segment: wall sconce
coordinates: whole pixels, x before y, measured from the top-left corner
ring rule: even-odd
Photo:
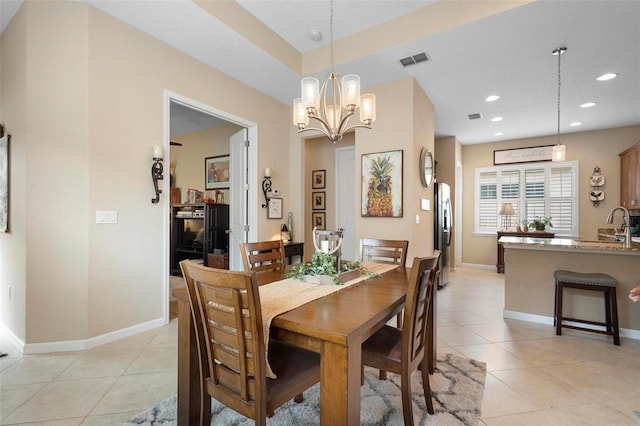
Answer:
[[[265,200],[265,204],[262,204],[262,208],[267,208],[269,203],[269,198],[266,193],[270,193],[272,191],[271,174],[270,168],[265,168],[264,173],[264,178],[262,182],[262,188]]]
[[[163,180],[163,148],[159,145],[154,145],[153,150],[153,158],[154,162],[151,168],[151,173],[155,191],[155,197],[150,200],[154,204],[159,202],[159,194],[162,193],[162,190],[158,188],[158,180]]]

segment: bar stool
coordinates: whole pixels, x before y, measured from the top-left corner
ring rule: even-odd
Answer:
[[[561,327],[572,329],[593,332],[601,334],[613,335],[614,345],[620,345],[616,291],[617,280],[609,275],[601,273],[581,273],[563,270],[556,270],[554,274],[556,286],[554,316],[554,324],[556,327],[556,334],[561,336]],[[604,293],[605,309],[605,323],[565,317],[563,315],[563,292],[564,288],[572,288],[593,291],[600,291]],[[564,324],[562,320],[578,323],[600,326],[604,326],[606,330],[600,330]]]

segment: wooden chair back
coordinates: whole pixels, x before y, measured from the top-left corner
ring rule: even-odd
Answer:
[[[441,252],[435,250],[432,256],[420,258],[414,258],[406,298],[402,334],[402,362],[408,366],[410,371],[414,371],[422,361],[426,354],[427,338],[428,331],[427,324],[431,299],[436,288],[435,284],[436,280],[438,260]]]
[[[405,240],[388,240],[380,239],[362,238],[360,241],[360,254],[362,262],[366,261],[370,262],[398,264],[404,266],[406,265],[406,260],[409,241]]]
[[[285,264],[285,256],[283,240],[273,240],[267,241],[248,243],[241,243],[240,248],[245,272],[254,271],[258,272],[263,271],[267,271],[284,272]]]
[[[199,358],[204,395],[208,394],[225,405],[250,418],[266,417],[266,360],[261,311],[257,280],[254,272],[242,272],[213,269],[188,261],[182,261],[180,265],[185,279],[197,336]]]

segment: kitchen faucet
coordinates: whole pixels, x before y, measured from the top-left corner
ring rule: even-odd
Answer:
[[[624,232],[624,248],[631,248],[631,237],[630,216],[629,211],[625,208],[621,206],[617,206],[612,209],[608,214],[606,221],[607,224],[613,224],[613,219],[614,213],[618,210],[623,211],[625,224],[626,224]]]

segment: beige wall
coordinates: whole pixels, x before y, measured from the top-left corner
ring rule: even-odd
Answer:
[[[618,154],[640,140],[640,125],[613,129],[565,134],[561,136],[562,143],[566,145],[566,161],[578,160],[579,164],[579,238],[591,240],[597,239],[597,228],[611,226],[605,224],[606,212],[620,203],[620,160]],[[463,262],[467,264],[496,265],[496,235],[478,236],[473,234],[474,220],[474,191],[475,169],[481,167],[489,167],[493,165],[493,151],[500,149],[548,145],[556,144],[556,136],[551,136],[494,143],[463,146],[462,159],[464,167],[463,202],[465,206],[463,220]],[[589,201],[588,192],[591,188],[588,179],[597,165],[606,179],[606,185],[602,188],[605,192],[605,200],[597,208]]]
[[[5,130],[12,135],[9,150],[9,203],[8,232],[0,235],[0,321],[20,339],[24,339],[26,332],[26,281],[27,277],[26,204],[28,198],[27,189],[27,146],[24,135],[27,131],[27,49],[26,12],[22,10],[16,14],[0,37],[0,56],[2,56],[0,72],[0,84],[2,88],[0,120],[5,126]],[[9,300],[8,291],[10,285],[12,289],[12,296]]]
[[[150,175],[152,146],[163,142],[165,89],[258,124],[258,168],[280,161],[282,176],[288,176],[288,150],[283,149],[283,136],[290,132],[290,108],[81,2],[25,2],[2,36],[2,62],[3,112],[12,107],[2,118],[12,133],[11,214],[12,233],[2,240],[2,270],[2,283],[12,283],[16,299],[0,301],[2,321],[17,340],[29,344],[52,342],[84,342],[88,339],[162,319],[168,267],[165,263],[168,197],[164,192],[158,205],[150,203],[153,193]],[[96,210],[117,210],[117,225],[95,225]],[[259,215],[259,234],[268,235],[278,226]],[[281,187],[287,192],[287,180],[281,178]]]
[[[173,141],[182,143],[182,146],[170,146],[171,165],[175,167],[175,187],[181,189],[181,199],[183,203],[187,201],[186,194],[187,190],[191,188],[203,191],[206,197],[215,199],[215,191],[205,191],[205,182],[204,159],[208,157],[224,155],[229,155],[229,138],[243,128],[230,123],[212,128],[173,137]],[[221,190],[225,198],[225,203],[229,203],[229,190]]]
[[[414,256],[423,256],[431,254],[433,247],[433,211],[420,211],[420,198],[428,198],[433,204],[433,186],[426,189],[422,188],[418,171],[418,162],[420,150],[424,146],[433,152],[434,148],[434,120],[432,103],[412,78],[408,78],[372,88],[371,90],[376,96],[378,120],[373,125],[373,130],[356,129],[356,177],[358,181],[355,211],[360,212],[360,195],[361,158],[363,154],[403,149],[403,218],[384,218],[362,217],[356,212],[356,242],[363,237],[387,239],[409,239],[408,263],[411,263]],[[420,218],[420,223],[416,225],[416,215]]]

